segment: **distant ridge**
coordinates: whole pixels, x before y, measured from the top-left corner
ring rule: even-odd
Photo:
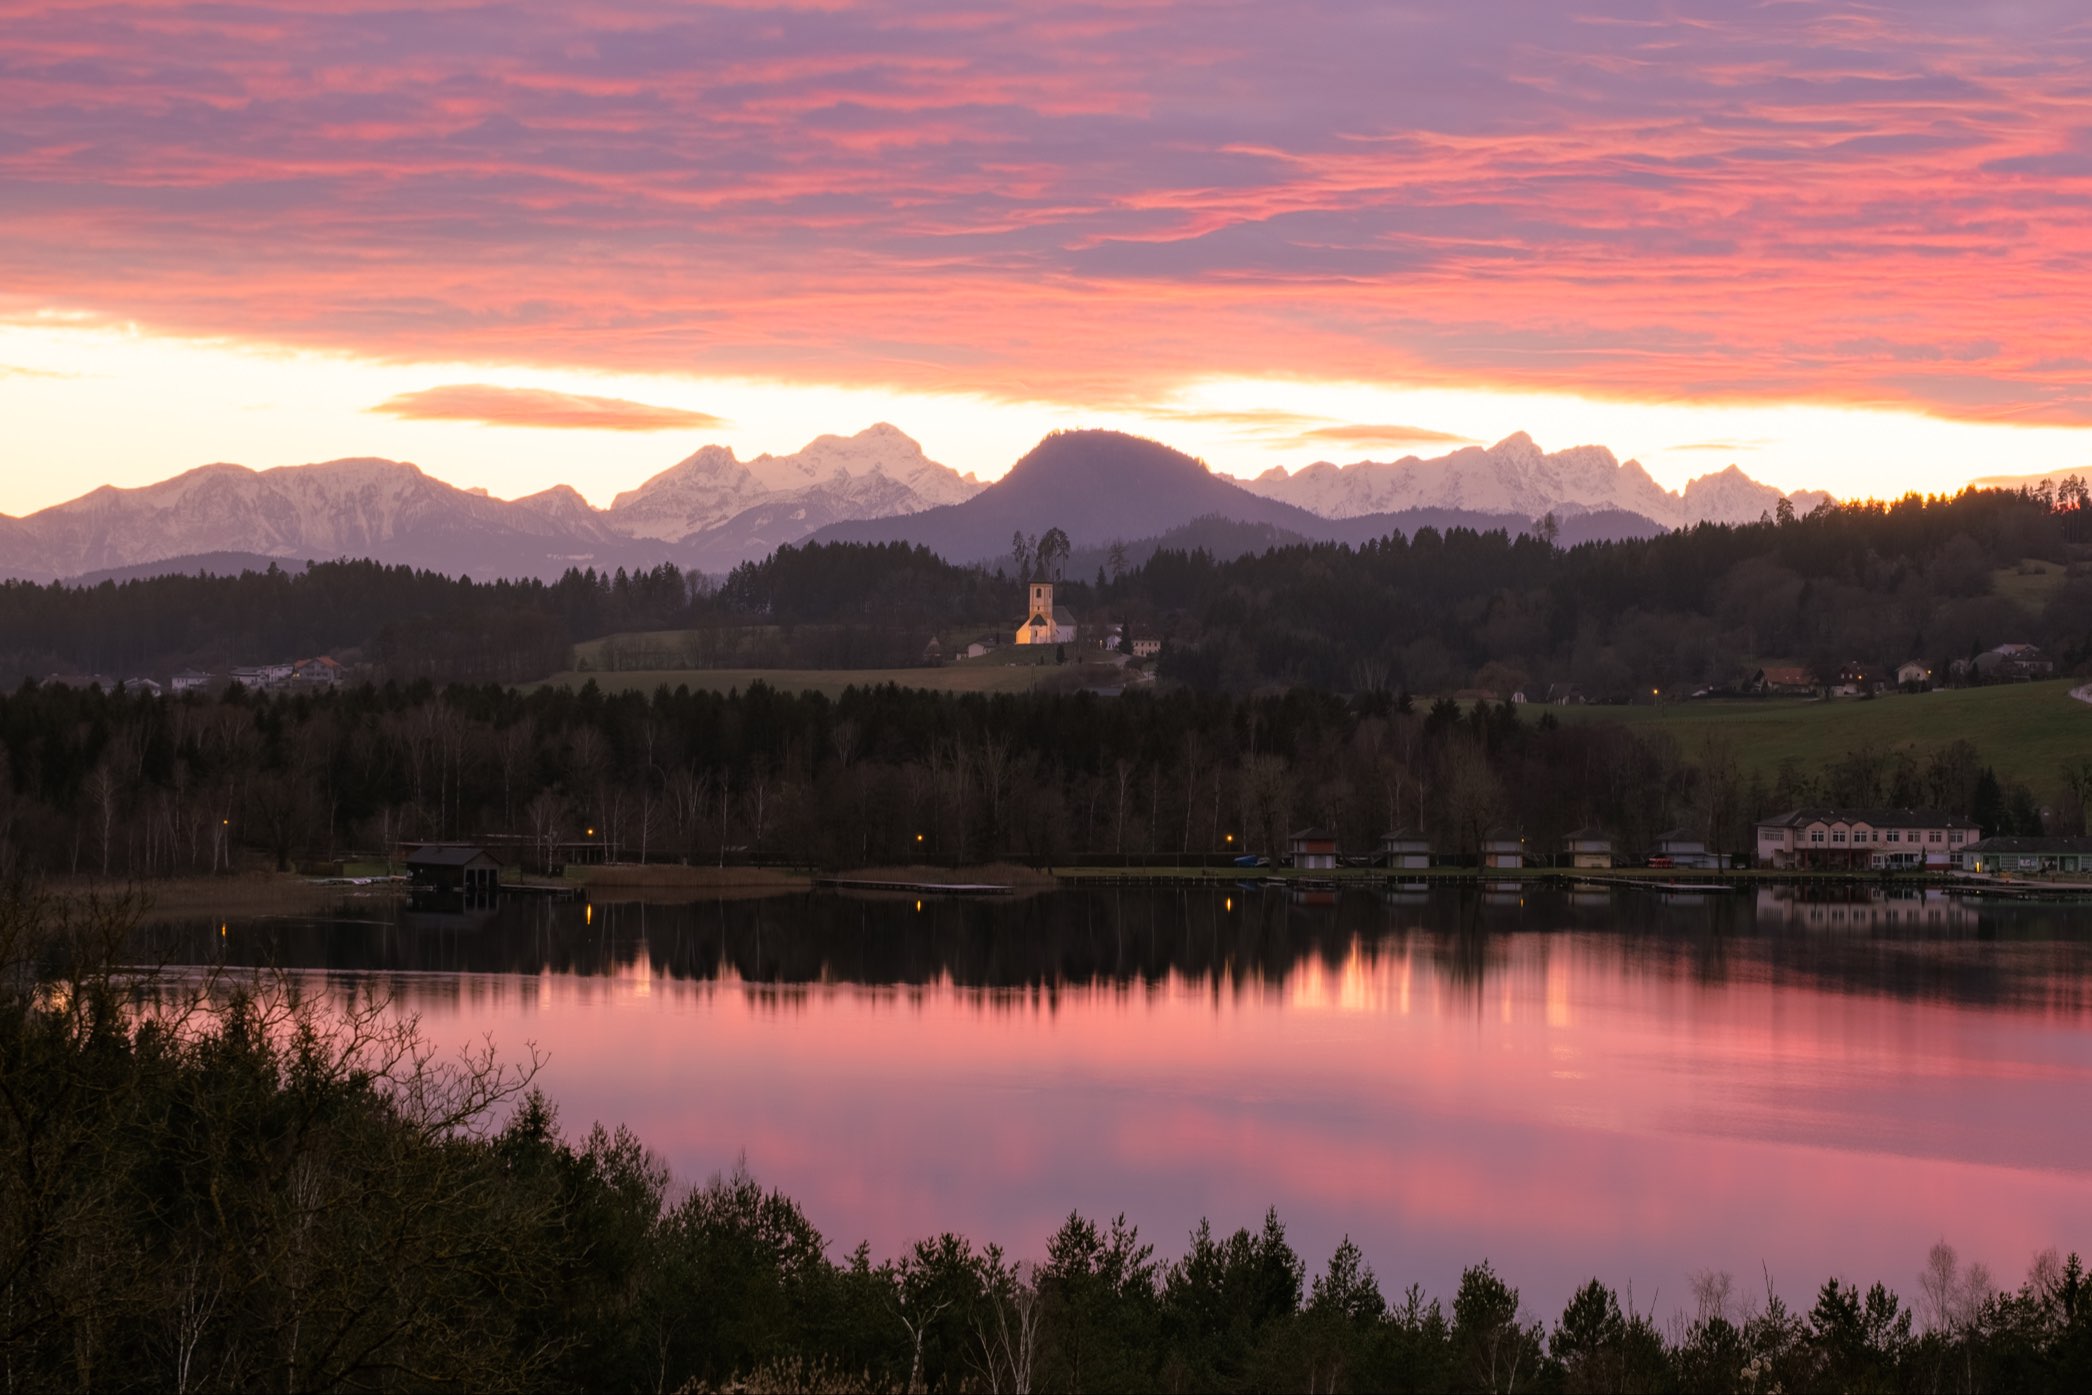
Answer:
[[[793,455],[762,455],[745,462],[724,446],[704,446],[599,510],[566,484],[510,501],[449,485],[404,462],[362,458],[263,470],[212,464],[139,489],[103,488],[21,519],[0,516],[0,577],[93,580],[357,558],[476,577],[555,577],[571,568],[642,569],[666,562],[715,575],[800,540],[917,542],[956,562],[994,561],[1009,555],[1012,533],[1062,528],[1076,548],[1150,547],[1163,538],[1207,536],[1216,552],[1304,541],[1354,543],[1423,527],[1525,530],[1552,513],[1558,543],[1648,535],[1701,518],[1750,522],[1783,497],[1731,467],[1671,493],[1600,446],[1546,453],[1523,434],[1428,461],[1313,466],[1238,482],[1157,441],[1099,429],[1053,432],[989,486],[929,459],[908,435],[882,422],[850,436],[821,435]],[[1825,496],[1800,492],[1786,497],[1804,511]]]
[[[272,565],[284,571],[302,570],[313,559],[276,557],[248,552],[224,551],[176,557],[119,568],[99,570],[62,579],[70,585],[95,586],[107,582],[119,583],[159,576],[237,576],[247,572],[266,572]]]

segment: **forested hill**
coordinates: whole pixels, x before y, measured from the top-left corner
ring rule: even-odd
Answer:
[[[1574,685],[1596,700],[1652,687],[1722,685],[1753,664],[1786,663],[1825,672],[1855,661],[1884,668],[1914,657],[1942,670],[1949,660],[2009,641],[2041,645],[2064,673],[2092,662],[2092,511],[2079,487],[2058,494],[1998,491],[1824,508],[1804,517],[1573,546],[1500,532],[1423,528],[1360,545],[1297,544],[1226,560],[1200,550],[1163,549],[1144,561],[1063,577],[1059,598],[1085,625],[1117,620],[1165,639],[1164,675],[1205,690],[1278,683],[1341,691],[1386,687],[1422,692]],[[85,587],[0,585],[0,682],[60,673],[163,677],[168,671],[351,651],[382,677],[521,681],[565,667],[570,644],[616,632],[697,628],[759,636],[772,664],[879,668],[915,662],[930,634],[1010,628],[1021,603],[1019,565],[956,567],[918,546],[838,543],[787,547],[714,585],[668,566],[637,575],[572,572],[557,582],[478,582],[353,561],[227,577],[164,577]]]

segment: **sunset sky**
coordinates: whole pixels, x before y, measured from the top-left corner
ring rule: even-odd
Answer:
[[[1860,494],[1943,488],[1974,476],[2092,468],[2092,20],[2081,0],[1954,3],[1243,4],[650,3],[118,3],[0,1],[0,512],[24,513],[106,483],[141,484],[214,459],[264,466],[374,453],[509,496],[568,481],[599,503],[710,440],[753,454],[889,419],[950,465],[992,475],[1053,426],[1113,425],[1164,438],[1231,472],[1441,451],[1526,430],[1549,448],[1602,442],[1672,484],[1733,462],[1771,483]]]

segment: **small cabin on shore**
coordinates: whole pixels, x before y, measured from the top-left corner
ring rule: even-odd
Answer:
[[[1334,870],[1338,865],[1338,840],[1335,832],[1313,827],[1294,832],[1289,841],[1293,867],[1304,870]]]
[[[1526,864],[1525,839],[1521,830],[1507,827],[1491,828],[1484,836],[1481,845],[1481,866],[1486,869],[1522,869]]]
[[[1612,838],[1604,829],[1591,826],[1575,830],[1564,837],[1563,852],[1566,865],[1578,869],[1595,870],[1612,868],[1614,864],[1614,847]]]
[[[1384,835],[1380,842],[1380,852],[1386,867],[1398,870],[1425,870],[1431,866],[1431,848],[1428,836],[1420,830],[1412,827],[1405,827]]]
[[[405,858],[411,893],[428,896],[478,898],[491,896],[499,890],[500,861],[485,847],[476,845],[430,844],[416,849]]]

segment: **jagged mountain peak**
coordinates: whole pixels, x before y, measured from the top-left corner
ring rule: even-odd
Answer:
[[[710,445],[613,500],[609,513],[614,526],[632,536],[673,542],[696,538],[755,508],[819,492],[798,508],[768,509],[765,519],[807,517],[826,523],[842,515],[837,510],[857,510],[854,516],[880,517],[963,501],[979,490],[979,482],[927,458],[914,438],[885,422],[848,436],[822,435],[792,455],[763,454],[743,463],[728,446]]]
[[[1344,467],[1323,461],[1286,474],[1269,471],[1245,483],[1257,493],[1299,505],[1328,519],[1415,509],[1449,508],[1537,517],[1615,511],[1638,515],[1670,528],[1701,521],[1740,522],[1753,521],[1782,498],[1780,491],[1752,480],[1735,466],[1673,492],[1658,484],[1637,459],[1621,462],[1609,447],[1587,443],[1548,453],[1527,433],[1520,430],[1487,447],[1466,447],[1427,461],[1412,455],[1392,462],[1361,461]],[[1811,505],[1823,496],[1808,495]]]

